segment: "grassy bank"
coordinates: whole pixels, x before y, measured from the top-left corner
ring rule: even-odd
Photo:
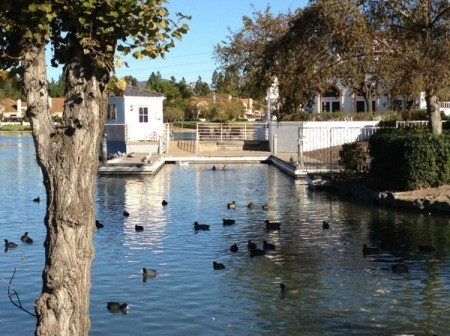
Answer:
[[[31,131],[31,129],[30,125],[21,125],[15,124],[13,125],[1,125],[0,128],[0,132],[16,132]]]

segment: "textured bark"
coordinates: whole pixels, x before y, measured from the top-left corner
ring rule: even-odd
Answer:
[[[95,192],[99,145],[104,124],[107,100],[106,75],[102,78],[81,66],[83,62],[82,57],[74,57],[74,61],[66,66],[65,71],[67,86],[66,101],[61,125],[55,126],[52,122],[48,104],[45,57],[45,45],[33,47],[28,53],[23,63],[24,69],[24,85],[27,96],[28,109],[36,151],[38,163],[43,173],[47,199],[46,203],[47,209],[45,220],[47,232],[45,244],[45,268],[43,274],[42,295],[36,300],[35,309],[37,316],[36,335],[87,335],[90,328],[89,311],[89,293],[91,285],[90,274],[92,260],[94,255],[93,236],[95,225]]]

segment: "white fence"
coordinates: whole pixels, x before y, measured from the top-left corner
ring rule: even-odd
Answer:
[[[270,149],[274,154],[283,153],[293,153],[292,157],[301,161],[302,168],[308,171],[329,170],[334,170],[339,169],[339,150],[343,144],[350,143],[357,141],[367,141],[377,130],[377,122],[368,122],[282,122],[280,123],[272,122],[270,126]]]
[[[207,140],[210,141],[219,141],[242,140],[257,140],[261,141],[268,140],[268,127],[266,123],[198,123],[196,132],[197,134],[196,138],[201,141]]]
[[[370,136],[374,134],[377,128],[378,121],[365,121],[359,122],[336,121],[332,122],[271,122],[269,129],[270,150],[275,153],[292,152],[297,152],[300,140],[302,143],[304,153],[305,152],[328,148],[356,141],[362,141],[367,140]],[[298,136],[302,132],[302,139]]]

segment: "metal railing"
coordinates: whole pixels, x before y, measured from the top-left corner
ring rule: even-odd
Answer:
[[[263,123],[198,123],[196,132],[197,134],[196,138],[200,141],[235,141],[240,140],[242,141],[257,140],[261,141],[268,140],[267,124]]]
[[[379,129],[378,127],[362,128],[341,128],[343,127],[325,129],[317,128],[308,128],[299,128],[298,147],[297,156],[293,155],[293,160],[296,161],[300,168],[309,171],[335,171],[340,170],[340,159],[339,154],[343,144],[355,142],[360,142],[364,150],[367,150],[368,139]],[[365,157],[369,158],[368,153]]]

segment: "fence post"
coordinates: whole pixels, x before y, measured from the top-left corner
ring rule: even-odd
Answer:
[[[277,153],[277,136],[275,133],[273,136],[273,143],[272,148],[273,146],[272,151],[275,156]]]
[[[172,130],[172,126],[171,124],[167,124],[165,135],[166,137],[166,144],[165,153],[168,153],[171,140]]]
[[[304,169],[303,150],[303,122],[300,122],[300,127],[298,127],[298,152],[297,165],[297,169]]]
[[[333,152],[332,143],[332,127],[330,127],[329,140],[329,157],[330,155],[329,162],[330,160],[329,167],[329,171],[331,174],[332,170],[332,156]]]
[[[199,151],[199,136],[200,138],[199,129],[199,124],[197,121],[196,126],[196,145],[195,152],[198,157]]]

